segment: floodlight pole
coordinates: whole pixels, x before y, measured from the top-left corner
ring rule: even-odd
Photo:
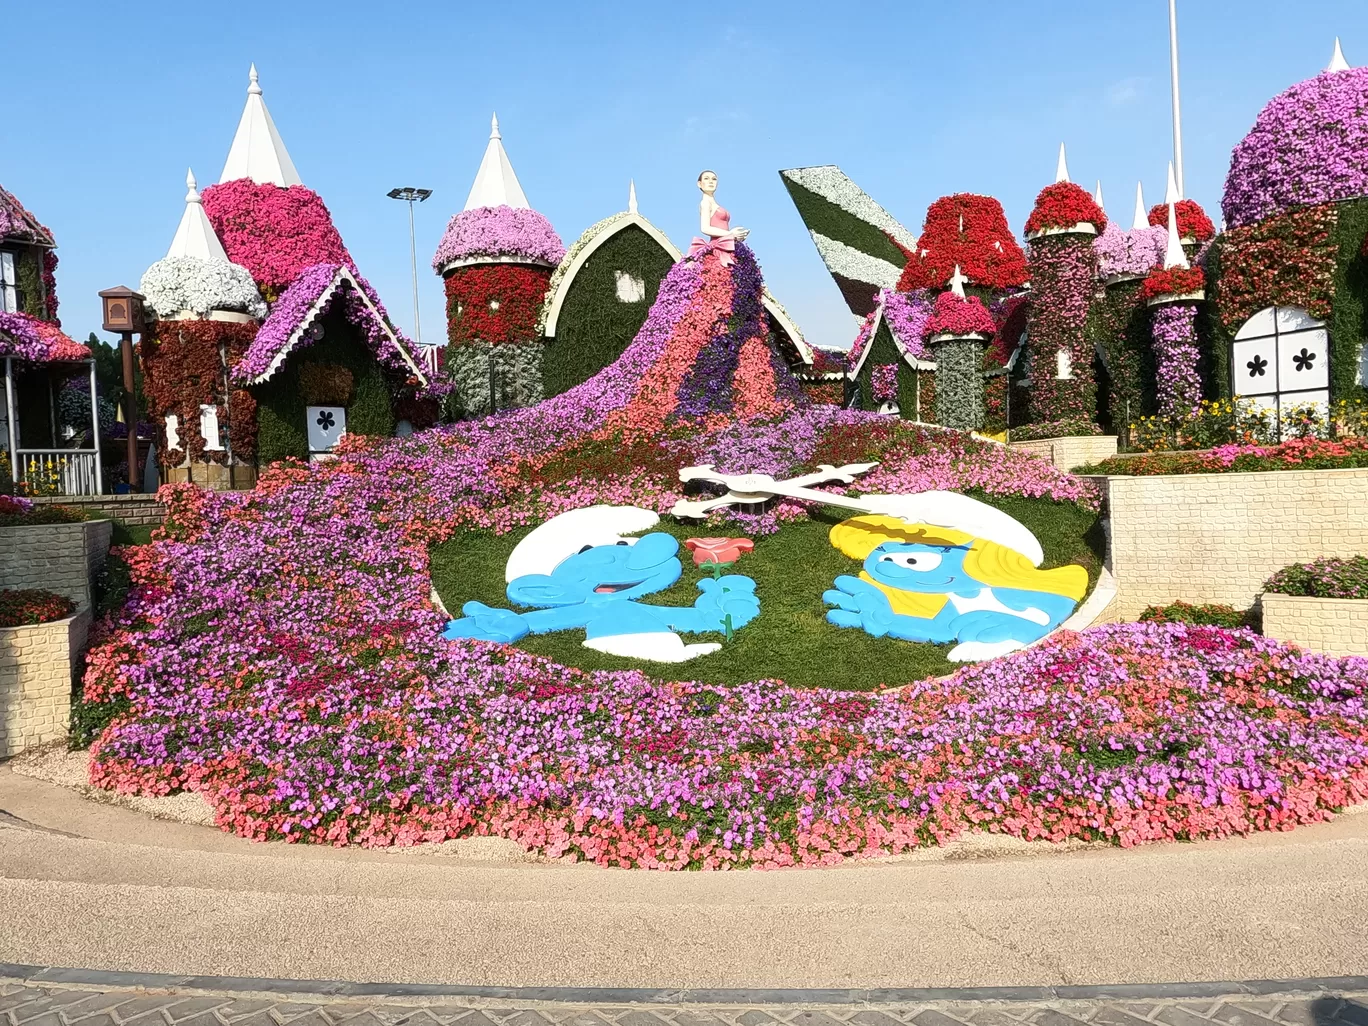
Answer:
[[[408,205],[410,236],[415,341],[421,346],[421,334],[420,311],[418,292],[418,283],[413,203],[425,201],[432,194],[432,190],[409,187],[391,189],[387,194],[389,198],[406,201]]]
[[[1175,179],[1179,198],[1185,198],[1185,188],[1183,166],[1178,41],[1176,18],[1176,0],[1169,0],[1170,49],[1174,164]]]

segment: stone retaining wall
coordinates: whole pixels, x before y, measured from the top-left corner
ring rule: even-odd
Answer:
[[[0,587],[16,589],[39,588],[68,597],[75,603],[78,612],[93,608],[93,584],[105,564],[114,523],[108,519],[73,523],[14,526],[0,527]]]
[[[1242,610],[1253,606],[1269,576],[1282,567],[1323,557],[1368,554],[1368,469],[1119,477],[1106,478],[1111,564],[1118,586],[1118,598],[1107,611],[1106,620],[1133,620],[1147,606],[1181,600],[1196,603],[1225,603]]]
[[[164,505],[157,500],[155,494],[132,493],[92,496],[63,496],[33,497],[34,504],[61,505],[82,509],[90,517],[107,517],[128,526],[156,527],[162,523],[165,513]]]
[[[0,758],[6,758],[33,747],[65,737],[69,726],[71,697],[91,622],[91,614],[86,610],[65,619],[38,625],[0,628]]]
[[[1118,446],[1117,436],[1073,436],[1010,442],[1008,448],[1033,453],[1051,461],[1055,467],[1066,472],[1117,454]]]
[[[1265,636],[1296,644],[1315,651],[1342,656],[1368,656],[1368,600],[1289,596],[1266,592],[1261,598],[1262,614],[1262,629]]]

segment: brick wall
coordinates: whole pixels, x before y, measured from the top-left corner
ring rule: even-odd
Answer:
[[[1060,470],[1070,471],[1077,467],[1086,465],[1117,454],[1117,436],[1077,436],[1009,442],[1009,448],[1016,450],[1030,452],[1050,461]]]
[[[0,628],[0,758],[6,758],[32,747],[65,737],[68,731],[72,691],[91,622],[91,613],[83,611],[69,618],[40,625]]]
[[[109,549],[113,524],[109,519],[74,523],[0,527],[0,588],[39,588],[69,597],[76,605],[78,611],[89,610],[93,603],[93,582],[103,566]]]
[[[33,498],[34,504],[57,504],[83,509],[89,517],[107,517],[129,526],[157,527],[161,524],[165,514],[165,507],[156,498],[154,494],[137,493],[131,494],[88,496],[58,496]]]
[[[1253,605],[1265,581],[1276,569],[1324,556],[1368,555],[1368,469],[1352,469],[1107,478],[1111,565],[1119,590],[1118,599],[1107,611],[1106,620],[1133,620],[1146,606],[1174,601],[1227,603],[1241,610]]]
[[[1290,596],[1266,592],[1261,599],[1263,631],[1265,636],[1296,644],[1314,651],[1343,656],[1353,655],[1368,656],[1368,600],[1338,599]]]

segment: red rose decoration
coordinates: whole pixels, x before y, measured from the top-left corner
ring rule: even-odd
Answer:
[[[695,565],[707,563],[734,563],[745,553],[752,551],[754,546],[753,540],[746,538],[706,537],[686,539],[684,544],[692,552]]]

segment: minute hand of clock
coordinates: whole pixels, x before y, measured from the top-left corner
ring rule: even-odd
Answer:
[[[867,506],[859,501],[806,487],[811,484],[826,482],[853,483],[855,475],[866,472],[877,463],[847,465],[837,468],[825,464],[813,473],[784,481],[776,481],[771,475],[757,474],[735,475],[717,473],[710,464],[680,470],[681,481],[705,480],[729,488],[728,494],[701,500],[681,500],[671,509],[675,516],[700,517],[715,509],[730,505],[760,503],[774,497],[787,497],[869,511]]]

